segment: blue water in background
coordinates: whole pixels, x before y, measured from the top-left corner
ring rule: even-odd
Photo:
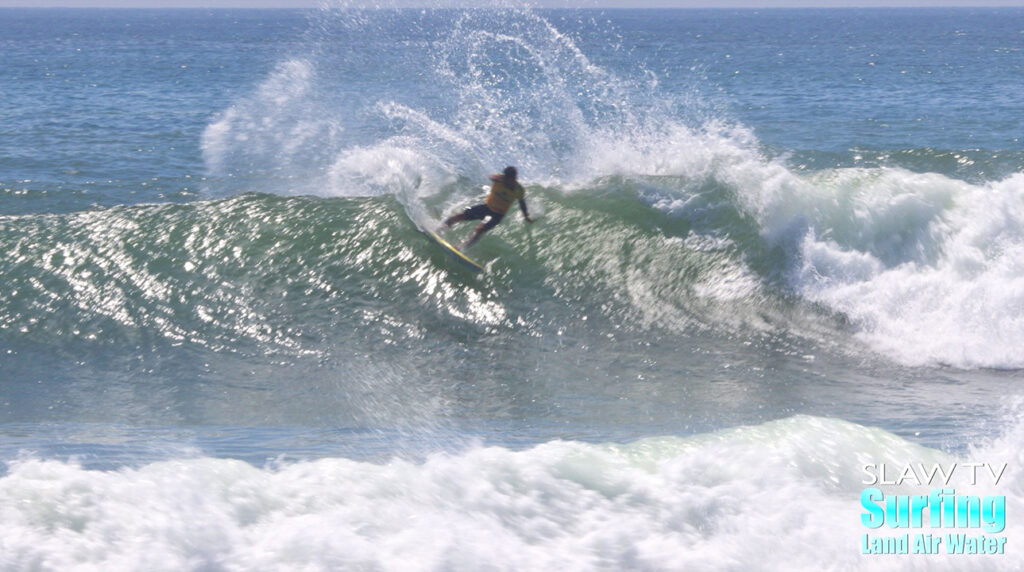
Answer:
[[[3,68],[5,117],[3,143],[3,181],[30,193],[22,199],[4,201],[4,212],[66,212],[90,207],[195,197],[205,169],[197,138],[212,115],[229,104],[294,43],[300,41],[309,18],[302,12],[203,11],[33,10],[8,9],[3,11],[5,64]]]

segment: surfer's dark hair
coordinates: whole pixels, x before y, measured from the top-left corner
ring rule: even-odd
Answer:
[[[512,166],[508,166],[504,169],[503,174],[506,178],[513,179],[513,180],[517,178],[517,171],[516,167]]]

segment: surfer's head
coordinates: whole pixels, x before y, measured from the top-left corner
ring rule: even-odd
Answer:
[[[508,166],[504,169],[503,174],[507,180],[514,181],[517,179],[517,171],[516,167],[512,166]]]

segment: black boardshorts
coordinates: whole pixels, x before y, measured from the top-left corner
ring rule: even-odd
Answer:
[[[462,213],[465,220],[481,220],[488,218],[487,222],[484,225],[484,229],[488,231],[500,223],[504,216],[503,214],[492,211],[486,204],[479,204],[468,208]]]

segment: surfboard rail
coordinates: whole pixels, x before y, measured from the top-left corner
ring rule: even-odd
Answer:
[[[425,230],[424,233],[434,241],[441,246],[453,257],[463,265],[475,272],[481,272],[484,270],[483,266],[469,257],[460,250],[451,244],[437,233],[431,230]]]

